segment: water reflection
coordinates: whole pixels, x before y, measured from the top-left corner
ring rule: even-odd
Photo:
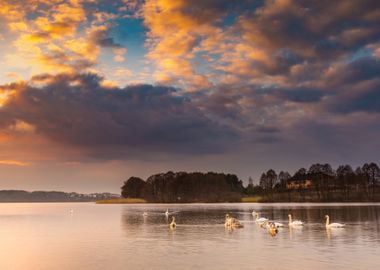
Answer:
[[[184,254],[190,253],[199,254],[203,250],[213,249],[223,255],[222,261],[235,261],[238,257],[248,264],[271,265],[272,248],[276,248],[276,257],[303,266],[299,268],[318,269],[317,265],[323,266],[334,261],[337,269],[345,269],[347,261],[351,262],[350,269],[363,269],[363,265],[359,265],[354,259],[363,256],[368,267],[375,265],[380,267],[380,263],[374,255],[373,250],[380,251],[378,245],[380,240],[379,227],[379,205],[301,205],[254,204],[250,205],[235,204],[237,205],[176,205],[171,216],[176,216],[177,226],[174,233],[169,229],[168,222],[163,214],[163,206],[153,205],[148,210],[149,214],[146,220],[138,216],[138,206],[127,206],[122,213],[122,226],[125,232],[125,237],[138,236],[142,239],[155,239],[154,247],[160,250],[160,245],[170,240],[172,244],[180,245]],[[274,230],[269,229],[267,225],[260,226],[255,220],[252,209],[270,220],[283,223],[285,227]],[[244,225],[243,229],[224,228],[225,217],[227,213],[241,221]],[[334,221],[347,224],[345,228],[326,228],[325,217],[327,213]],[[288,227],[288,213],[305,222],[303,226]],[[201,259],[209,263],[210,269],[216,269],[211,266],[213,260],[209,257]],[[280,268],[278,264],[275,269],[292,269],[282,263]],[[134,242],[141,248],[148,243],[143,242]],[[358,254],[351,257],[353,251]],[[292,255],[288,258],[290,250]],[[252,253],[257,255],[252,258]],[[240,250],[239,254],[234,252]],[[207,250],[207,254],[212,252]],[[220,269],[224,269],[223,265]]]
[[[345,204],[239,204],[145,205],[48,204],[0,204],[0,269],[92,269],[196,269],[251,269],[322,269],[353,269],[380,269],[380,238],[380,205]],[[260,226],[252,214],[253,210],[262,216],[274,221],[283,223],[284,227],[273,233],[265,226]],[[239,220],[245,227],[240,229],[224,228],[225,217],[227,213]],[[345,223],[346,227],[342,229],[326,229],[324,216],[328,214],[333,222]],[[288,227],[288,214],[305,222],[304,226]],[[173,231],[169,225],[174,215],[177,225]],[[164,213],[168,207],[170,213],[168,219]],[[74,215],[70,215],[70,209],[75,209]]]

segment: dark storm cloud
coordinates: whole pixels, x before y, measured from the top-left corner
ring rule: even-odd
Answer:
[[[345,106],[338,106],[337,110],[350,111],[359,111],[376,112],[380,113],[380,82],[379,80],[371,91],[368,91],[358,96],[354,99],[349,100]]]
[[[377,79],[366,83],[362,83],[358,88],[346,93],[341,94],[335,97],[329,104],[329,109],[334,112],[343,113],[357,112],[380,113],[380,78]]]
[[[259,85],[254,85],[242,87],[227,86],[227,87],[222,87],[210,94],[201,94],[197,93],[191,97],[197,101],[200,106],[208,111],[214,112],[218,115],[223,117],[237,119],[241,117],[241,111],[247,108],[249,104],[253,106],[255,111],[271,106],[276,106],[288,102],[292,102],[296,104],[309,103],[318,103],[324,96],[328,94],[324,91],[316,88],[300,88],[263,87]]]
[[[302,63],[314,64],[316,68],[323,68],[340,59],[356,52],[360,49],[379,40],[380,36],[380,3],[376,1],[321,1],[266,1],[261,7],[242,13],[233,29],[238,39],[242,37],[253,49],[258,48],[267,56],[263,59],[247,59],[246,66],[250,66],[254,74],[269,75],[288,75],[292,67]],[[244,73],[249,78],[249,73]],[[317,74],[320,70],[314,70]]]
[[[359,83],[368,80],[374,79],[379,77],[380,71],[380,61],[371,57],[363,57],[354,61],[340,64],[336,67],[334,69],[324,80],[326,80],[326,84],[331,88],[346,85],[350,85]]]
[[[272,96],[276,97],[282,101],[290,101],[298,103],[311,103],[320,101],[321,99],[324,95],[323,91],[322,91],[318,89],[300,88],[296,88],[294,89],[277,89],[266,91],[266,94],[274,95]]]
[[[46,75],[33,78],[31,84],[15,84],[10,87],[18,92],[16,96],[8,101],[0,110],[0,128],[5,129],[17,121],[22,121],[35,127],[36,133],[62,144],[91,148],[137,148],[141,150],[184,153],[196,153],[222,151],[226,145],[226,141],[236,139],[232,130],[212,121],[193,105],[191,101],[176,93],[175,89],[171,87],[146,85],[129,86],[125,88],[105,88],[100,85],[101,79],[97,75],[89,74],[85,75],[64,75],[52,76]],[[40,87],[32,86],[38,84],[44,83]]]
[[[380,80],[379,76],[380,72],[380,61],[370,57],[363,57],[351,62],[340,64],[333,68],[329,75],[323,78],[323,83],[326,90],[324,91],[329,91],[331,94],[322,106],[332,113],[334,113],[366,112],[373,113],[380,112]]]

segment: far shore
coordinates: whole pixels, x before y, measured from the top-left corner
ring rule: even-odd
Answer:
[[[112,198],[114,199],[110,199],[98,200],[94,202],[97,204],[135,204],[146,203],[150,203],[144,199],[138,198]]]
[[[113,198],[115,199],[110,199],[100,200],[96,201],[96,204],[147,204],[156,203],[154,202],[148,202],[147,200],[140,198]],[[261,198],[262,197],[256,196],[258,197],[245,197],[241,199],[241,202],[231,202],[232,203],[251,203],[255,202],[256,203],[260,202]],[[188,203],[216,203],[214,202],[185,202]],[[180,202],[170,202],[173,204],[178,203],[182,203]],[[225,202],[225,203],[229,203],[229,202]],[[219,202],[222,203],[224,202]]]
[[[208,203],[212,204],[217,203],[260,203],[267,204],[276,203],[284,204],[293,203],[316,203],[314,204],[324,203],[322,204],[329,203],[333,204],[340,203],[353,203],[351,204],[360,203],[366,203],[370,204],[375,203],[380,203],[376,201],[351,201],[347,202],[339,201],[297,201],[299,202],[294,201],[290,202],[282,201],[269,201],[263,200],[262,196],[255,196],[251,197],[243,197],[240,202],[199,202],[201,201],[195,202],[150,202],[144,199],[140,198],[124,198],[108,199],[95,201],[96,204],[195,204],[199,203],[204,204]]]

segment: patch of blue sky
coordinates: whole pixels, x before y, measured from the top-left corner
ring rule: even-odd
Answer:
[[[144,45],[146,38],[146,30],[141,19],[129,18],[121,18],[115,20],[115,26],[111,30],[111,34],[117,43],[125,45],[129,51],[135,54],[139,54],[146,55],[146,49]]]
[[[373,55],[373,49],[367,48],[360,48],[353,53],[348,56],[346,60],[346,63],[351,63],[356,61],[362,58],[366,58],[374,56]]]

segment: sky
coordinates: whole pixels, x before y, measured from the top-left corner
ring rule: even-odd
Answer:
[[[132,176],[147,177],[152,174],[169,171],[212,171],[233,173],[246,182],[250,175],[256,180],[261,173],[271,168],[293,173],[300,167],[309,167],[312,163],[349,164],[355,167],[369,161],[380,162],[380,2],[376,0],[308,1],[284,0],[175,0],[0,0],[0,189],[51,190],[86,192],[119,191],[123,181]]]

